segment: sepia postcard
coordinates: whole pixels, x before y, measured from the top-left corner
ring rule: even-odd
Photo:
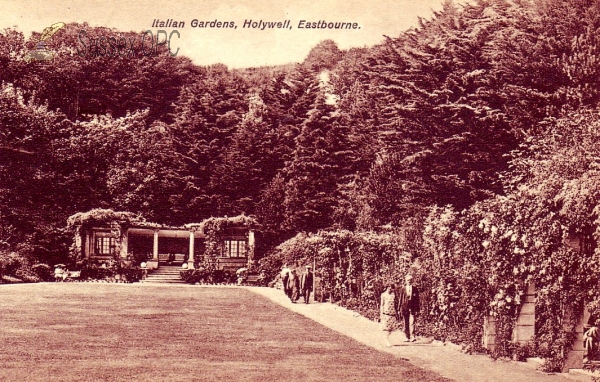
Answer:
[[[166,1],[0,0],[0,381],[559,381],[600,380],[600,0],[188,0]]]

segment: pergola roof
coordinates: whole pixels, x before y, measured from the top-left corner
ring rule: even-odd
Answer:
[[[129,227],[127,231],[131,234],[134,234],[146,236],[152,236],[156,232],[158,232],[159,237],[187,238],[191,237],[189,232],[194,231],[195,237],[204,237],[205,235],[199,231],[184,227],[176,227],[168,226],[154,227],[150,228],[146,227],[135,226],[133,227]]]

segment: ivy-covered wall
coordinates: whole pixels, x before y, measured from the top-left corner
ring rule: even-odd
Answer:
[[[400,229],[383,232],[355,232],[343,230],[322,231],[311,235],[302,233],[278,246],[272,254],[261,260],[261,266],[273,279],[284,263],[296,268],[315,263],[315,272],[320,281],[316,295],[352,308],[373,319],[378,318],[377,301],[383,284],[390,282],[401,284],[405,274],[411,272],[421,291],[421,312],[418,322],[418,331],[423,335],[464,345],[466,352],[487,351],[483,348],[484,322],[491,319],[494,324],[495,346],[491,355],[523,358],[536,355],[546,359],[545,370],[559,371],[576,336],[575,324],[585,304],[595,307],[600,271],[596,252],[581,252],[567,243],[569,228],[561,224],[557,215],[536,217],[537,227],[526,217],[536,211],[527,201],[509,197],[499,197],[479,204],[466,211],[457,212],[450,208],[433,208],[423,222],[423,232],[417,243],[407,241],[407,234]],[[535,339],[527,344],[513,342],[513,333],[528,287],[536,284],[536,304]]]
[[[205,235],[204,246],[204,252],[194,259],[196,267],[200,266],[205,269],[212,270],[216,268],[217,264],[217,259],[222,255],[222,245],[224,237],[233,234],[245,238],[247,247],[246,252],[248,259],[248,266],[252,267],[254,265],[253,261],[254,257],[254,243],[250,242],[249,238],[252,232],[258,228],[258,222],[252,217],[242,215],[231,217],[219,217],[221,218],[212,217],[204,220],[198,224],[189,224],[188,227],[194,227]]]

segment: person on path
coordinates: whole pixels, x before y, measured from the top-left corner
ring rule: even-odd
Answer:
[[[584,325],[583,346],[584,347],[583,360],[583,364],[589,363],[591,361],[596,360],[598,351],[598,346],[600,338],[600,328],[599,330],[600,323],[595,314],[591,314],[588,320],[586,325]]]
[[[291,298],[291,292],[288,287],[289,279],[291,272],[287,265],[283,265],[281,273],[281,276],[282,284],[284,292],[288,298]]]
[[[420,310],[419,293],[418,288],[412,285],[412,275],[408,274],[405,277],[405,283],[400,292],[398,300],[398,309],[403,318],[404,324],[404,332],[406,336],[406,342],[416,341],[415,332],[415,320]]]
[[[377,308],[380,309],[380,300],[381,294],[385,291],[386,287],[382,281],[380,281],[382,280],[378,278],[368,283],[368,288],[372,291]]]
[[[290,293],[290,299],[294,304],[299,299],[300,289],[300,282],[299,277],[295,269],[291,271],[288,281],[288,289]]]
[[[62,267],[63,266],[55,266],[55,271],[54,273],[55,277],[55,281],[58,282],[63,281],[64,279],[63,275],[64,271]]]
[[[314,276],[311,269],[311,265],[307,265],[304,272],[302,273],[300,281],[300,287],[305,304],[309,304],[310,297],[313,287]]]
[[[380,300],[380,321],[382,330],[386,332],[386,336],[385,338],[387,347],[391,347],[390,337],[392,332],[397,328],[398,322],[397,300],[396,297],[394,284],[389,284],[381,295]]]

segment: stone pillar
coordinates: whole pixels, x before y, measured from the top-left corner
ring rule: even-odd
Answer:
[[[74,237],[74,242],[76,251],[84,258],[86,257],[85,253],[83,252],[83,248],[82,241],[83,243],[82,234],[79,232],[77,232]]]
[[[254,231],[250,230],[248,234],[248,263],[252,262],[254,260],[255,256],[254,249],[255,251],[255,238]]]
[[[583,368],[583,357],[584,353],[583,338],[584,328],[589,318],[590,314],[586,307],[582,312],[578,312],[578,318],[575,323],[576,337],[571,349],[565,349],[566,355],[562,371],[564,373],[568,372],[571,369],[579,369]],[[566,312],[565,316],[568,317],[572,314],[572,308]],[[568,321],[565,325],[565,329],[568,330]]]
[[[521,308],[514,328],[512,340],[513,342],[522,344],[530,341],[534,339],[535,331],[535,286],[533,283],[528,286],[522,302]]]
[[[194,250],[195,237],[194,230],[190,231],[189,246],[189,255],[187,265],[188,265],[188,269],[193,269],[194,267],[194,254],[195,248]]]
[[[158,261],[158,250],[159,252],[158,243],[158,230],[156,230],[154,231],[153,242],[153,261],[159,262]]]
[[[126,259],[128,254],[128,229],[125,229],[121,236],[120,256],[122,259]]]
[[[93,252],[95,243],[94,242],[94,237],[92,229],[85,232],[85,239],[86,239],[84,244],[85,256],[86,259],[90,259],[91,255]]]
[[[490,315],[484,316],[483,331],[483,347],[493,352],[496,348],[496,336],[495,317]]]

